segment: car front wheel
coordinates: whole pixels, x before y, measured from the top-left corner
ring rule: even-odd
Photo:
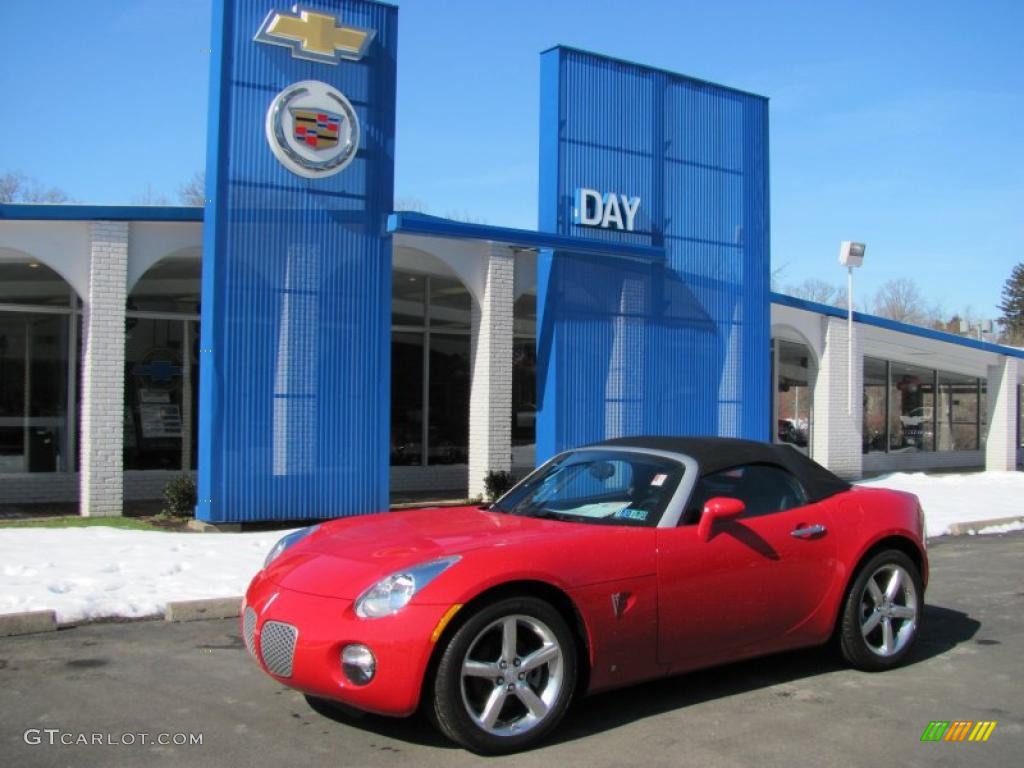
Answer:
[[[572,697],[577,675],[577,654],[573,636],[565,620],[550,604],[533,597],[517,597],[499,601],[477,611],[455,632],[443,654],[434,680],[433,713],[438,725],[446,735],[467,748],[482,754],[508,753],[532,747],[545,737],[563,717]]]
[[[897,550],[888,550],[875,555],[860,569],[847,594],[840,626],[840,649],[843,656],[852,666],[867,671],[880,671],[899,665],[909,653],[918,633],[923,609],[923,587],[919,569],[907,555]]]

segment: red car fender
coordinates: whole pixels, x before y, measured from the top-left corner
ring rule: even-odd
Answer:
[[[582,545],[587,556],[573,559],[564,546],[534,551],[530,563],[523,562],[522,551],[493,548],[465,553],[462,561],[431,584],[422,596],[424,602],[439,604],[437,594],[446,594],[448,605],[463,604],[453,622],[463,619],[476,601],[503,588],[547,596],[563,610],[570,608],[574,616],[567,617],[571,628],[582,636],[589,672],[590,690],[625,684],[663,674],[664,668],[657,664],[657,606],[655,529],[628,529],[607,527],[599,537],[591,527]],[[630,540],[631,546],[614,547],[615,535]]]
[[[885,489],[856,488],[836,499],[836,519],[843,524],[835,527],[847,531],[838,542],[837,563],[841,569],[834,600],[833,623],[838,616],[844,596],[858,569],[870,552],[887,539],[897,538],[914,548],[921,564],[922,583],[927,587],[929,576],[929,563],[924,542],[923,518],[917,498],[911,494]],[[883,515],[889,518],[886,525],[879,527],[877,518]]]

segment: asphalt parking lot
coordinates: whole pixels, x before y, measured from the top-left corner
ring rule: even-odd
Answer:
[[[1024,735],[1024,533],[938,540],[931,548],[932,575],[924,626],[911,665],[889,673],[872,675],[845,669],[825,650],[797,652],[709,670],[586,699],[575,706],[550,744],[528,754],[485,760],[448,744],[421,718],[399,721],[370,716],[336,720],[315,712],[301,696],[267,679],[246,655],[235,619],[171,625],[156,621],[85,626],[49,634],[0,639],[0,764],[15,766],[371,766],[451,766],[513,763],[518,766],[828,766],[998,766],[1019,765]],[[998,724],[987,743],[920,742],[921,734],[931,720],[995,720]],[[163,734],[202,734],[202,744],[143,744],[141,734],[151,741]],[[81,744],[80,733],[116,743]]]

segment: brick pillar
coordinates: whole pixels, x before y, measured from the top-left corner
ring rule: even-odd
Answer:
[[[1005,357],[1000,364],[988,368],[987,394],[988,402],[988,432],[986,446],[986,469],[994,471],[1015,471],[1017,466],[1017,388],[1020,362],[1017,358]]]
[[[93,222],[90,227],[90,261],[88,294],[84,301],[82,382],[80,404],[81,433],[80,446],[80,513],[85,516],[120,516],[123,512],[123,437],[126,286],[129,226],[122,222]]]
[[[507,247],[489,243],[486,247],[487,267],[480,306],[473,306],[471,346],[472,375],[470,397],[469,462],[468,492],[470,497],[485,496],[484,478],[489,471],[509,471],[511,467],[511,439],[514,253]]]
[[[824,323],[824,346],[814,391],[813,458],[840,476],[850,479],[859,478],[862,474],[863,364],[859,334],[863,331],[854,327],[852,410],[848,411],[848,369],[847,320],[826,316]]]

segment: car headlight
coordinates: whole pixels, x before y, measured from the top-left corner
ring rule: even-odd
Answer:
[[[268,566],[278,557],[289,548],[314,532],[321,526],[315,525],[294,531],[282,537],[274,546],[267,555],[264,562],[264,569]]]
[[[364,592],[355,602],[355,613],[361,618],[378,618],[391,615],[398,612],[411,600],[414,595],[440,574],[460,560],[461,556],[452,556],[423,563],[389,575]]]

